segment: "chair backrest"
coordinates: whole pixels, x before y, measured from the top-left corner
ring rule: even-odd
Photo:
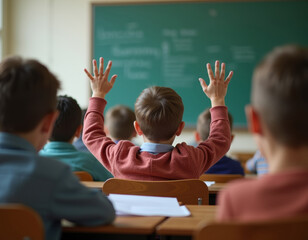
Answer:
[[[246,239],[253,240],[294,240],[292,239],[301,240],[308,240],[308,216],[304,217],[300,217],[275,220],[268,221],[250,222],[235,222],[213,223],[209,224],[201,225],[199,229],[194,236],[194,240],[248,240]]]
[[[93,181],[93,178],[91,174],[85,171],[74,171],[74,173],[80,180],[81,181]]]
[[[214,181],[218,183],[226,183],[234,180],[237,179],[243,178],[245,176],[238,174],[202,174],[199,179],[202,181]]]
[[[178,201],[183,204],[190,205],[207,205],[209,201],[208,189],[205,183],[197,179],[176,180],[156,181],[127,180],[114,178],[111,178],[106,181],[103,186],[102,191],[107,195],[111,193],[118,194],[144,195],[151,196],[176,197]]]
[[[13,240],[18,239],[25,240],[23,239],[32,240],[44,240],[44,228],[43,223],[40,216],[32,209],[23,205],[19,204],[0,204],[0,239],[8,239]]]

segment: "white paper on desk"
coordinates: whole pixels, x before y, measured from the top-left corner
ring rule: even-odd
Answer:
[[[208,187],[216,183],[214,182],[216,181],[204,181],[204,182],[207,186]]]
[[[114,194],[110,194],[109,197],[110,200],[113,204],[115,208],[117,215],[128,215],[151,216],[158,216],[179,217],[183,217],[191,215],[189,211],[185,206],[180,206],[176,198],[165,197],[143,196],[136,195]]]

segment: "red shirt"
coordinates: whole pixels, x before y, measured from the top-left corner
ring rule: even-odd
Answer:
[[[91,98],[85,118],[84,122],[83,139],[84,143],[94,156],[117,178],[141,180],[163,180],[180,179],[197,178],[220,159],[228,151],[231,142],[230,129],[227,112],[227,108],[224,106],[215,107],[211,109],[211,134],[207,140],[199,144],[196,148],[185,143],[177,144],[171,151],[157,154],[152,154],[148,152],[139,152],[140,148],[129,141],[119,141],[116,145],[111,139],[107,137],[104,131],[104,119],[103,114],[105,106],[107,102],[103,99],[99,98]]]
[[[268,174],[256,179],[243,179],[232,183],[218,195],[218,211],[217,220],[236,220],[251,221],[276,219],[284,217],[288,217],[304,215],[308,215],[308,170],[299,169],[273,174]]]

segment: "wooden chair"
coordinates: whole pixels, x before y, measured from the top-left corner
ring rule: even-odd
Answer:
[[[0,239],[6,239],[15,240],[19,239],[36,240],[44,240],[44,228],[43,223],[40,216],[32,209],[21,204],[0,204]]]
[[[176,197],[178,201],[183,204],[200,205],[208,205],[209,198],[208,189],[205,183],[197,179],[176,180],[156,181],[125,180],[123,179],[111,178],[106,181],[103,186],[102,190],[105,194],[109,195],[110,193],[119,194],[143,195],[150,196]]]
[[[226,183],[231,181],[237,179],[243,178],[245,176],[238,174],[202,174],[199,179],[202,181],[214,181],[218,183]]]
[[[248,240],[246,239],[253,240],[294,240],[292,239],[301,240],[308,240],[308,216],[305,217],[301,217],[284,219],[267,221],[251,222],[235,222],[213,223],[209,224],[201,225],[199,229],[194,236],[194,240]]]
[[[93,181],[93,177],[88,172],[84,171],[74,171],[74,173],[80,180],[81,181]]]

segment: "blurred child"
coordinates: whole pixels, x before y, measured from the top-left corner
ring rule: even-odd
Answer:
[[[81,133],[79,137],[73,142],[74,147],[79,151],[84,152],[90,153],[91,154],[90,152],[84,144],[82,138],[82,130]],[[83,125],[84,118],[85,112],[86,114],[87,109],[82,109],[82,119],[81,124]]]
[[[253,77],[252,87],[251,106],[247,107],[246,112],[252,133],[254,134],[257,145],[267,161],[269,166],[269,172],[261,178],[245,180],[231,183],[229,187],[219,194],[218,220],[241,220],[246,221],[275,219],[303,215],[308,215],[308,134],[308,113],[307,109],[308,103],[308,49],[294,46],[277,47],[265,57],[255,70]]]
[[[59,96],[58,99],[57,109],[59,113],[59,115],[54,125],[53,130],[48,142],[40,152],[40,155],[55,158],[71,166],[72,171],[85,171],[91,174],[91,175],[95,181],[104,181],[108,179],[113,177],[96,159],[92,154],[84,152],[78,151],[72,144],[75,137],[79,137],[82,129],[81,120],[82,116],[82,112],[76,100],[71,97],[66,96]]]
[[[61,222],[63,218],[80,225],[96,225],[107,224],[113,221],[115,217],[114,208],[105,195],[98,191],[91,190],[83,186],[67,165],[55,160],[40,156],[36,153],[43,147],[50,135],[52,128],[57,117],[56,105],[57,101],[57,94],[60,84],[54,75],[43,65],[35,60],[25,60],[18,57],[11,57],[3,60],[0,64],[0,177],[0,204],[15,203],[23,204],[32,208],[41,216],[44,226],[46,240],[56,240],[61,238]]]
[[[126,140],[131,141],[135,136],[136,138],[136,132],[134,128],[134,122],[136,119],[135,114],[129,107],[122,105],[118,105],[109,109],[106,114],[105,127],[105,131],[107,135],[110,135],[111,139],[117,143],[121,140]]]
[[[229,157],[225,155],[216,163],[205,172],[205,173],[216,174],[239,174],[244,175],[244,170],[240,162]],[[201,113],[198,118],[197,124],[197,128],[195,134],[195,140],[199,143],[206,140],[208,138],[210,134],[211,114],[209,109],[207,109]],[[231,137],[231,143],[233,140],[234,136],[232,132],[233,119],[230,113],[228,113],[229,123],[230,121]]]
[[[259,176],[261,176],[268,173],[268,164],[265,158],[264,158],[259,150],[257,150],[252,158],[247,161],[246,164],[246,169],[251,172],[258,175]]]
[[[140,147],[136,146],[129,141],[119,141],[116,145],[111,139],[107,137],[104,131],[104,121],[103,112],[106,104],[105,95],[111,90],[117,76],[112,76],[109,82],[108,77],[111,67],[112,62],[109,62],[105,72],[103,70],[103,58],[100,58],[100,66],[98,70],[96,60],[93,60],[94,77],[85,68],[85,71],[91,81],[91,86],[93,93],[89,103],[88,110],[85,116],[83,140],[88,148],[101,163],[117,178],[148,180],[181,179],[190,178],[197,178],[222,157],[228,150],[231,142],[230,133],[230,127],[224,100],[229,82],[232,76],[232,71],[225,81],[225,64],[223,63],[220,71],[220,64],[216,60],[215,69],[215,77],[209,64],[207,66],[211,84],[207,85],[203,79],[199,79],[204,93],[210,98],[212,105],[211,113],[212,115],[211,134],[207,141],[201,142],[197,148],[189,146],[186,143],[178,144],[173,148],[172,144],[176,136],[180,135],[184,125],[182,118],[184,107],[180,96],[173,90],[169,88],[156,86],[148,88],[142,91],[135,104],[135,108],[136,120],[134,124],[137,134],[142,135],[145,143]]]

